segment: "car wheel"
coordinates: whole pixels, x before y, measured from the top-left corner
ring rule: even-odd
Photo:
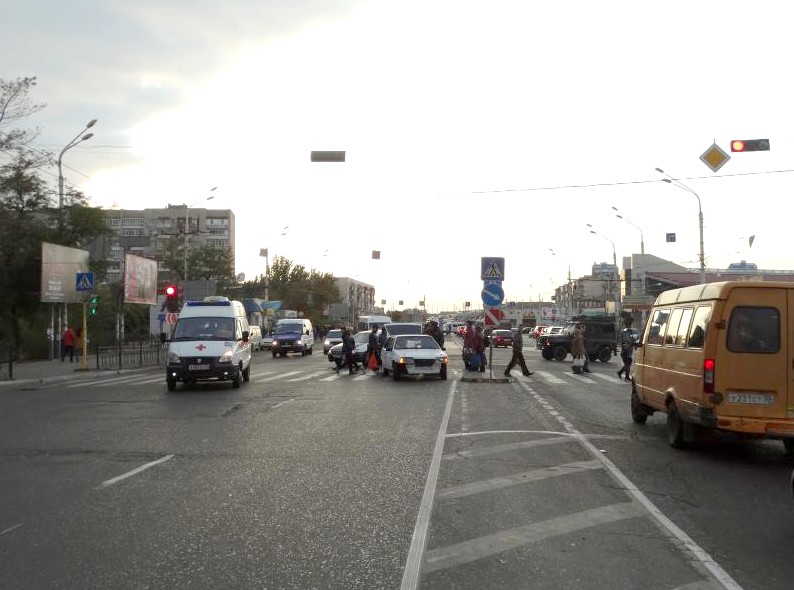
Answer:
[[[250,363],[249,366],[243,370],[242,371],[243,382],[249,382],[250,378]]]
[[[567,357],[567,351],[562,345],[558,345],[553,348],[552,355],[554,359],[561,362]]]
[[[175,391],[176,387],[176,379],[170,378],[166,378],[166,383],[168,391]]]
[[[794,439],[788,438],[782,440],[787,456],[794,456]]]
[[[393,362],[392,369],[392,377],[393,381],[399,381],[401,378],[400,372],[400,368],[396,365]]]
[[[277,357],[277,352],[273,351],[272,353],[272,357],[275,358]]]
[[[232,384],[233,388],[240,388],[241,384],[241,376],[239,371],[236,376],[232,378]]]
[[[640,401],[636,391],[632,390],[630,403],[631,407],[631,414],[633,422],[637,424],[645,424],[647,421],[648,414],[644,405]]]
[[[552,360],[553,357],[552,357],[551,353],[548,352],[544,350],[541,354],[542,354],[542,358],[546,360]]]
[[[447,380],[447,365],[443,365],[441,366],[440,375],[440,379],[443,380]]]
[[[611,360],[612,356],[612,352],[611,348],[607,346],[603,346],[599,351],[598,355],[598,359],[602,362],[607,362]]]

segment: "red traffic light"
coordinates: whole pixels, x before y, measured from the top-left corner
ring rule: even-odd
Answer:
[[[735,152],[766,151],[770,151],[770,143],[768,139],[755,139],[751,140],[731,140],[731,151]]]
[[[174,285],[169,285],[165,287],[165,294],[167,298],[172,299],[177,298],[178,296],[178,287]]]

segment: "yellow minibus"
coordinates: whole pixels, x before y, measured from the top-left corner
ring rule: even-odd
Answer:
[[[650,311],[632,366],[631,415],[635,423],[644,424],[648,416],[657,411],[667,413],[667,441],[674,447],[681,448],[695,435],[698,428],[730,432],[747,437],[780,439],[789,455],[794,453],[794,283],[758,281],[728,281],[704,284],[667,291],[659,295]]]

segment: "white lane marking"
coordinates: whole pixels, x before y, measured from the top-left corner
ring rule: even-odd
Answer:
[[[104,488],[130,477],[150,468],[170,460],[176,455],[170,454],[154,461],[147,463],[119,476],[112,478],[101,483],[99,489]]]
[[[130,381],[134,380],[138,377],[133,375],[133,376],[128,375],[126,376],[113,378],[100,380],[85,381],[65,386],[68,388],[73,388],[89,386],[90,387],[107,384],[114,383],[118,383],[126,381]]]
[[[597,382],[591,378],[584,376],[584,375],[572,373],[571,376],[575,379],[585,383],[591,384],[595,384]]]
[[[164,384],[165,384],[165,377],[163,376],[158,376],[156,377],[155,377],[139,381],[137,381],[131,385],[133,385],[138,386],[153,383],[160,381]]]
[[[284,373],[278,374],[274,376],[258,380],[257,383],[271,382],[290,376],[299,374],[303,371],[291,371]]]
[[[292,379],[288,379],[287,381],[292,382],[296,382],[308,380],[321,375],[327,374],[327,372],[325,371],[318,371],[320,372],[315,372],[308,375]]]
[[[558,377],[552,373],[547,371],[536,371],[535,375],[539,377],[544,381],[551,383],[559,384],[562,383],[566,383],[566,381]]]
[[[1,531],[0,532],[0,536],[2,536],[14,530],[23,526],[23,523],[19,523],[17,524],[12,526]]]
[[[261,377],[262,378],[269,375],[273,375],[275,371],[266,371],[268,372],[264,372],[253,375],[251,377],[254,381],[255,382],[259,382]]]
[[[538,469],[521,473],[516,473],[508,475],[451,487],[440,490],[437,494],[438,499],[449,499],[465,497],[522,484],[541,481],[549,478],[572,474],[577,474],[587,470],[603,469],[603,465],[599,461],[591,460],[589,461],[580,461]]]
[[[472,436],[502,434],[545,434],[575,438],[576,435],[571,433],[558,431],[518,430],[495,430],[491,431],[480,431],[453,433],[449,433],[445,435],[448,438]],[[620,440],[646,440],[642,437],[637,437],[625,435],[597,434],[583,435],[590,440],[597,439]],[[551,406],[546,409],[553,410]],[[652,438],[647,438],[647,440],[653,440]]]
[[[425,574],[463,564],[525,545],[592,527],[645,516],[645,511],[636,502],[625,502],[592,509],[522,526],[430,551],[426,555],[426,560],[422,570]]]
[[[341,375],[337,374],[334,374],[326,378],[320,379],[320,381],[325,382],[341,379]]]
[[[573,434],[588,451],[593,456],[604,464],[607,471],[635,501],[641,504],[651,515],[653,519],[664,533],[674,536],[681,544],[681,548],[686,551],[710,573],[714,576],[715,580],[727,590],[742,590],[741,586],[702,548],[679,527],[671,520],[626,476],[580,432],[564,417],[558,415],[557,419],[567,431]],[[522,382],[518,385],[524,388],[539,401],[546,401],[526,382]]]
[[[464,389],[461,396],[461,430],[466,433],[469,429],[468,397]]]
[[[290,398],[290,399],[280,402],[272,406],[271,409],[276,409],[286,404],[294,401],[294,398]]]
[[[608,374],[600,373],[592,373],[593,376],[615,384],[623,383],[624,382],[622,378],[618,378],[617,376]]]
[[[445,437],[455,395],[457,381],[453,380],[450,387],[444,413],[437,436],[434,450],[416,522],[401,584],[401,590],[416,590],[424,556],[430,519],[445,441]]]
[[[487,455],[548,445],[564,443],[570,442],[575,437],[561,436],[557,436],[552,438],[531,440],[492,446],[478,449],[473,449],[445,455],[442,458],[446,460],[478,457]]]

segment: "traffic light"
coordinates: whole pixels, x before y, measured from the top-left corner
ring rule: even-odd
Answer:
[[[100,297],[99,295],[93,295],[89,300],[89,314],[93,316],[97,315],[97,310]]]
[[[169,312],[179,312],[179,288],[175,285],[167,285],[164,290],[166,298],[165,304],[166,308]]]
[[[731,152],[770,151],[770,143],[768,139],[754,139],[750,140],[731,140]]]

